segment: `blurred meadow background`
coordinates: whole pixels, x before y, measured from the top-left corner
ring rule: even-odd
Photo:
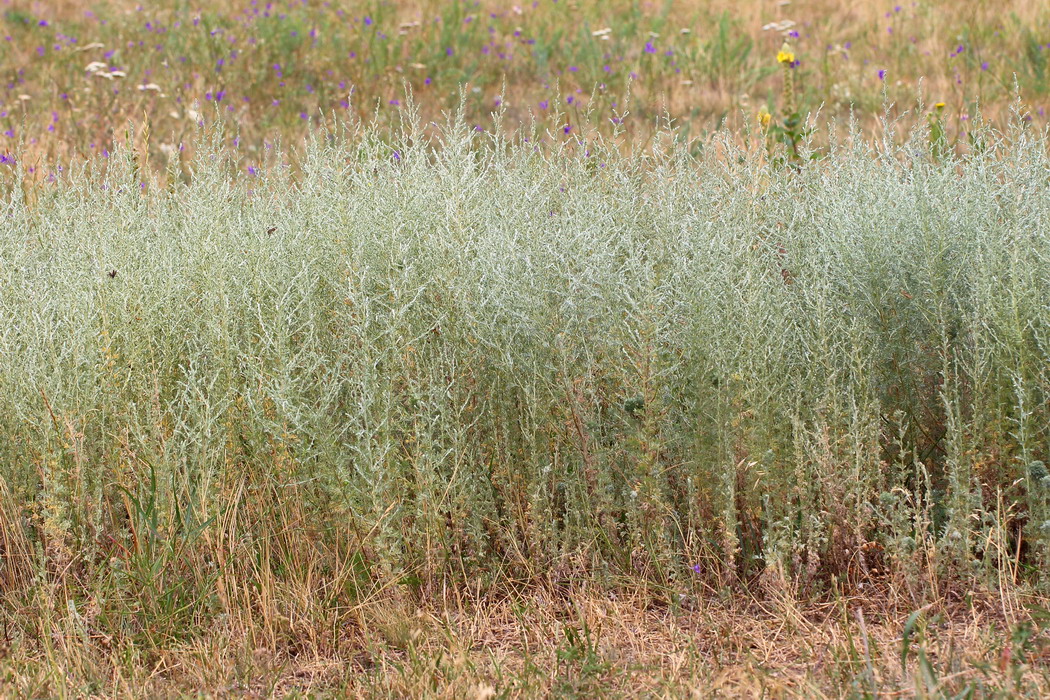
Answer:
[[[1039,698],[1050,694],[1050,143],[1047,130],[1050,7],[1040,2],[683,1],[389,2],[0,2],[0,695],[26,697],[558,697]]]
[[[428,120],[460,104],[460,86],[466,86],[466,120],[482,129],[492,128],[492,111],[504,109],[508,126],[535,119],[545,127],[575,138],[583,125],[608,131],[625,117],[636,141],[654,132],[663,117],[674,119],[684,140],[727,126],[738,130],[767,110],[778,122],[792,113],[856,118],[873,130],[887,103],[919,120],[943,102],[938,118],[949,140],[963,139],[976,115],[999,120],[1018,105],[1031,120],[1045,124],[1049,90],[1050,6],[1037,0],[846,3],[837,0],[653,1],[536,0],[511,3],[447,0],[342,3],[317,0],[227,2],[28,2],[2,1],[0,152],[18,151],[31,161],[107,153],[130,121],[150,124],[154,158],[191,143],[196,123],[219,112],[238,127],[228,135],[245,151],[245,161],[279,137],[294,143],[311,123],[352,113],[396,125],[408,89]],[[774,56],[786,41],[793,54],[793,105],[785,104],[782,72]]]

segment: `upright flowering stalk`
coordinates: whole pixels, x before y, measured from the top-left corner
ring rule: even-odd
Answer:
[[[800,64],[789,44],[785,42],[777,54],[776,59],[782,68],[783,78],[782,110],[783,118],[779,123],[773,120],[771,114],[764,109],[758,115],[759,122],[766,131],[769,138],[768,145],[771,149],[775,142],[783,143],[788,150],[786,159],[797,166],[797,162],[800,158],[798,147],[805,135],[796,100],[795,68]]]
[[[947,136],[942,119],[942,114],[946,104],[943,102],[939,102],[934,105],[934,110],[929,114],[928,119],[930,128],[929,132],[932,158],[936,162],[943,160],[948,153],[949,147]]]
[[[781,48],[777,55],[777,60],[783,68],[783,109],[785,114],[793,114],[796,110],[795,99],[794,68],[796,64],[796,58],[788,43],[785,42]]]

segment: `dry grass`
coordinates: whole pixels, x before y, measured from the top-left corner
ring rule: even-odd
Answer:
[[[939,601],[925,605],[910,634],[906,653],[903,639],[910,612],[888,597],[845,596],[804,605],[747,598],[686,597],[673,606],[640,590],[598,591],[549,585],[499,596],[447,592],[448,600],[419,600],[391,590],[354,609],[340,626],[302,629],[303,636],[321,642],[327,651],[271,644],[259,630],[230,623],[146,660],[138,650],[97,639],[85,644],[55,637],[63,651],[46,656],[19,653],[5,661],[0,689],[6,694],[149,697],[192,695],[253,697],[327,695],[374,697],[492,698],[497,697],[764,697],[785,698],[880,697],[953,697],[966,692],[976,697],[1045,697],[1050,691],[1050,639],[1026,616],[1009,619],[992,599],[978,595],[968,603]]]
[[[950,139],[965,142],[976,112],[1002,124],[1019,97],[1036,122],[1046,122],[1050,16],[1045,3],[1023,0],[998,2],[851,3],[839,0],[637,3],[625,1],[459,5],[442,0],[355,5],[344,18],[322,5],[275,2],[273,12],[289,18],[269,24],[243,21],[258,6],[226,0],[193,10],[172,2],[152,4],[112,0],[94,7],[95,18],[85,18],[82,4],[13,1],[6,7],[6,30],[14,40],[0,45],[0,60],[13,78],[0,98],[0,124],[15,135],[0,138],[0,152],[28,149],[45,157],[25,162],[97,154],[117,141],[127,121],[151,123],[157,136],[151,156],[161,164],[172,148],[195,141],[197,114],[211,116],[211,95],[225,90],[224,115],[237,122],[246,159],[280,134],[286,144],[300,141],[308,118],[352,108],[358,118],[376,114],[381,123],[396,124],[402,116],[392,100],[404,101],[405,85],[411,87],[426,119],[436,118],[459,102],[458,86],[468,82],[468,119],[488,129],[496,100],[502,95],[507,125],[514,126],[535,117],[551,129],[583,125],[591,108],[594,126],[604,130],[627,103],[626,80],[633,73],[627,127],[639,140],[652,134],[663,114],[678,120],[691,137],[723,124],[740,129],[764,106],[777,113],[782,80],[773,58],[785,38],[797,47],[799,110],[843,117],[852,113],[874,131],[886,100],[913,112],[906,122],[927,118],[917,101],[946,102],[945,127]],[[123,79],[103,80],[83,69],[97,60],[128,73]],[[462,26],[447,37],[434,19],[452,14]],[[76,35],[78,42],[55,52],[48,48],[60,33]],[[324,29],[316,46],[301,40],[311,26]],[[375,23],[365,28],[351,16],[375,15]],[[782,30],[766,28],[785,19],[797,24]],[[156,35],[142,29],[147,21],[166,30]],[[376,31],[389,36],[377,44],[367,37]],[[589,32],[610,28],[607,42]],[[356,92],[350,106],[342,105],[352,84]],[[514,59],[497,59],[503,49],[514,52]],[[156,41],[164,50],[146,51]],[[642,49],[651,39],[653,55]],[[138,90],[151,82],[158,90]]]

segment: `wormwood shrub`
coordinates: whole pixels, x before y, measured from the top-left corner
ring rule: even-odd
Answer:
[[[981,154],[932,160],[926,134],[895,147],[849,136],[797,171],[769,166],[761,149],[716,137],[693,155],[664,138],[645,154],[621,155],[602,141],[576,146],[477,134],[452,121],[434,143],[408,125],[393,150],[366,128],[317,138],[301,156],[302,175],[292,179],[280,152],[260,177],[235,176],[221,147],[203,155],[191,183],[139,187],[130,154],[116,154],[105,173],[86,166],[41,191],[35,207],[14,191],[4,200],[0,260],[0,516],[5,617],[28,605],[38,613],[15,620],[17,640],[44,655],[78,639],[136,642],[147,656],[200,633],[250,629],[302,651],[336,652],[342,636],[304,633],[357,620],[358,603],[395,588],[411,601],[466,583],[480,591],[541,580],[646,581],[672,599],[700,584],[739,591],[760,575],[763,585],[800,597],[843,586],[890,583],[919,605],[932,596],[979,587],[1047,586],[1050,480],[1047,476],[1050,374],[1050,164],[1045,137],[1023,129],[985,135]]]

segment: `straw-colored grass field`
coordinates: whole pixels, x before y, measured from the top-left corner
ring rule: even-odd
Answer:
[[[5,0],[0,58],[7,80],[0,108],[0,151],[20,150],[33,160],[111,150],[129,121],[152,124],[154,158],[165,159],[172,148],[194,141],[195,123],[218,112],[237,124],[244,149],[263,149],[266,139],[298,140],[308,124],[349,111],[396,125],[409,88],[427,120],[459,105],[461,85],[466,85],[467,121],[491,129],[491,112],[502,106],[511,125],[534,118],[553,130],[610,130],[626,110],[629,130],[640,140],[652,134],[662,116],[676,119],[685,137],[701,136],[723,123],[738,129],[768,108],[776,123],[788,117],[776,53],[786,40],[799,60],[794,72],[799,113],[844,117],[852,113],[873,129],[887,102],[919,121],[939,102],[945,102],[942,120],[950,140],[963,139],[977,114],[1000,121],[1016,106],[1044,125],[1050,100],[1050,6],[1034,0],[856,3],[837,0],[750,0],[746,2],[549,0],[503,4],[433,0],[358,3],[223,1],[197,6],[182,2],[143,3],[113,0],[89,6],[66,0],[44,3]]]

